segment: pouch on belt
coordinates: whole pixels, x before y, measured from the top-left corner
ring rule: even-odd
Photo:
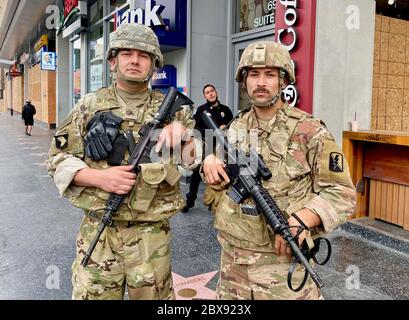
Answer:
[[[152,201],[156,195],[159,184],[164,181],[167,175],[167,171],[164,165],[160,163],[147,163],[139,165],[139,173],[136,180],[135,186],[132,191],[129,197],[128,207],[138,212],[139,213],[143,213],[147,211],[151,205]]]

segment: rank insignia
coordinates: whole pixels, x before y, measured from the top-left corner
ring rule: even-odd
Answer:
[[[57,148],[61,150],[62,150],[67,147],[68,143],[68,133],[64,134],[57,135],[53,138],[55,138],[55,143]]]
[[[336,172],[338,173],[343,172],[344,168],[343,161],[343,155],[339,153],[335,152],[331,152],[330,154],[329,161],[329,170],[332,172]]]

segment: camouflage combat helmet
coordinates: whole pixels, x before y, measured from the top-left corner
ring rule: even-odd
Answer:
[[[151,28],[141,24],[132,24],[126,23],[119,26],[117,30],[110,35],[110,39],[107,52],[107,60],[111,59],[114,49],[135,49],[143,51],[153,55],[154,65],[159,68],[163,66],[163,57],[160,48],[159,42],[157,37]]]
[[[295,76],[290,54],[281,44],[271,41],[259,41],[251,44],[245,49],[241,57],[237,70],[235,78],[237,82],[243,82],[244,78],[244,71],[248,68],[256,68],[273,67],[278,68],[286,72],[290,83],[295,83]]]

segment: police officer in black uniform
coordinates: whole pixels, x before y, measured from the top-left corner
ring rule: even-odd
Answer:
[[[206,84],[203,88],[203,94],[207,102],[197,108],[193,116],[196,122],[195,129],[200,131],[202,138],[205,139],[205,131],[206,127],[201,119],[200,115],[204,112],[210,113],[212,117],[218,126],[222,129],[233,119],[233,115],[229,107],[225,105],[221,104],[218,98],[217,92],[214,86],[210,84]],[[186,196],[186,206],[182,210],[182,212],[188,212],[190,208],[194,206],[195,201],[197,197],[197,194],[201,179],[199,172],[199,168],[196,168],[193,172],[191,178],[190,184],[189,191]]]

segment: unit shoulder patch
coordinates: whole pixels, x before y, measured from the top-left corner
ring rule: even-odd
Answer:
[[[335,172],[340,173],[344,171],[344,166],[343,162],[344,162],[343,156],[341,153],[335,152],[331,152],[329,158],[329,169],[331,172]]]
[[[68,144],[68,138],[69,134],[67,133],[63,133],[65,134],[59,134],[54,136],[56,148],[59,148],[57,149],[62,150],[66,148]]]

